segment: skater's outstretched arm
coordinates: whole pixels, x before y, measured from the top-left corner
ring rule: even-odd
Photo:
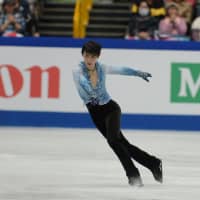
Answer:
[[[126,66],[119,67],[111,66],[103,65],[103,67],[106,73],[109,74],[117,74],[121,75],[136,76],[140,77],[147,81],[149,81],[149,79],[148,78],[153,76],[150,73],[141,71],[139,70],[134,69],[130,67],[124,67]]]

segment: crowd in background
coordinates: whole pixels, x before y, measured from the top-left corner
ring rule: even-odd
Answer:
[[[37,37],[40,36],[38,28],[38,17],[37,0],[0,0],[0,30],[0,35],[6,37],[18,37],[29,36],[33,36]]]
[[[137,39],[148,40],[152,39],[161,40],[187,40],[200,41],[200,10],[198,6],[200,2],[199,0],[138,0],[133,0],[131,7],[131,16],[125,36],[126,39]]]
[[[144,40],[149,40],[153,39],[158,40],[187,40],[200,41],[200,0],[130,0],[131,2],[130,14],[131,14],[130,20],[125,34],[125,39]],[[38,25],[38,16],[39,0],[0,0],[0,35],[3,36],[15,37],[32,36],[36,37],[40,36]]]

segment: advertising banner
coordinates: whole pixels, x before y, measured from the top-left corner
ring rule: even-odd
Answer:
[[[200,114],[200,68],[199,51],[184,50],[154,49],[134,48],[134,43],[132,48],[112,48],[112,46],[103,48],[99,61],[104,64],[119,67],[123,66],[151,73],[152,77],[149,83],[138,77],[133,76],[111,75],[107,75],[107,81],[106,83],[108,91],[112,98],[119,103],[124,114],[129,116],[156,116],[157,118],[169,116],[175,117],[192,116],[194,120],[199,120]],[[86,114],[87,111],[76,90],[72,75],[72,70],[77,67],[82,58],[81,53],[81,45],[78,46],[74,45],[64,47],[54,46],[40,46],[0,45],[0,51],[2,56],[0,62],[0,109],[5,116],[10,112],[31,112],[43,114],[46,112],[50,113],[67,114],[69,118],[75,115]]]

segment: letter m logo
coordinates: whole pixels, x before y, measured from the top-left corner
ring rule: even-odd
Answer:
[[[171,102],[194,103],[200,103],[200,63],[176,63],[172,63],[171,68]]]

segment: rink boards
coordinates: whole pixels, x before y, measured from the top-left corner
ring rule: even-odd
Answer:
[[[200,44],[189,42],[163,42],[111,40],[105,39],[96,39],[102,44],[103,48],[102,54],[99,61],[108,65],[117,66],[127,66],[149,72],[153,75],[150,84],[137,77],[122,76],[116,75],[107,75],[107,87],[110,94],[120,105],[123,113],[122,120],[122,127],[130,129],[195,130],[200,130],[200,64],[199,56]],[[85,108],[77,93],[72,76],[72,69],[76,68],[81,59],[81,46],[86,40],[77,40],[62,38],[24,38],[16,39],[0,38],[0,51],[2,56],[0,63],[0,125],[5,126],[32,126],[89,128],[93,126]]]

